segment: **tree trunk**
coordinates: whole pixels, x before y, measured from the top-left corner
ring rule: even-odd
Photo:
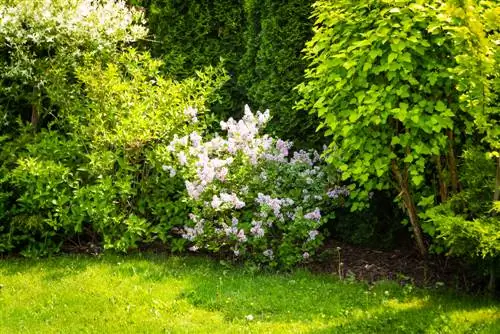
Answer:
[[[492,259],[492,261],[490,265],[489,271],[490,279],[489,277],[488,289],[491,294],[495,294],[496,284],[496,263],[495,259]],[[493,199],[494,203],[495,202],[500,200],[500,157],[498,157],[497,160],[495,188]],[[495,217],[498,214],[495,212],[492,213]]]
[[[37,127],[39,120],[39,115],[38,110],[36,106],[37,105],[32,104],[32,108],[31,121],[32,126],[35,128]]]
[[[402,196],[404,205],[407,211],[408,216],[411,224],[419,252],[424,258],[427,254],[427,249],[424,242],[422,231],[420,226],[416,207],[409,189],[408,174],[407,170],[405,170],[403,175],[395,162],[396,161],[392,161],[392,169],[395,177],[399,186],[400,191]]]
[[[496,177],[496,181],[494,195],[493,201],[499,201],[500,199],[500,157],[498,157],[497,160]]]
[[[447,133],[448,137],[449,148],[448,153],[448,159],[450,171],[451,180],[451,184],[453,192],[456,193],[458,192],[460,187],[459,183],[457,169],[457,165],[454,150],[454,135],[451,129]]]
[[[441,160],[441,156],[436,156],[436,165],[438,173],[439,191],[441,202],[443,202],[447,201],[448,197],[448,186],[447,186],[445,178],[443,174],[443,170]]]

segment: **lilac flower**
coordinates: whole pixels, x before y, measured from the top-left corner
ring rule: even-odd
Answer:
[[[220,198],[216,195],[214,195],[211,202],[211,205],[213,209],[219,209],[219,208],[222,204],[223,203]]]
[[[316,238],[319,234],[320,233],[316,230],[313,230],[309,231],[309,236],[308,240],[311,241],[316,239]]]
[[[318,221],[321,219],[321,214],[319,208],[316,208],[315,210],[304,215],[304,218],[307,219]]]
[[[197,147],[200,145],[202,138],[197,132],[192,132],[189,137],[192,143],[192,146],[196,148]]]
[[[310,157],[310,156],[309,152],[302,150],[301,150],[297,152],[294,152],[293,157],[290,161],[290,163],[294,164],[301,163],[307,164],[311,166],[315,165],[314,164],[313,160]]]
[[[228,168],[224,167],[223,167],[216,172],[216,176],[220,181],[224,182],[228,173]]]
[[[245,231],[242,229],[240,229],[237,235],[237,238],[239,242],[246,242],[247,240],[247,236],[246,238]]]
[[[191,227],[184,226],[184,232],[182,235],[183,238],[188,240],[190,241],[194,241],[196,237],[203,234],[204,232],[204,223],[205,222],[201,221],[197,223],[196,224],[194,228],[189,228]]]
[[[196,123],[198,121],[197,116],[198,111],[197,109],[190,106],[188,106],[184,111],[184,115],[190,118],[192,122]]]
[[[262,227],[262,223],[259,221],[253,221],[252,224],[253,226],[250,231],[256,238],[260,238],[264,236],[265,232],[265,231]]]
[[[234,225],[232,226],[231,227],[224,223],[222,225],[224,233],[227,235],[225,236],[237,235],[238,233],[238,228],[235,226]]]
[[[187,163],[187,158],[184,152],[183,153],[182,151],[178,153],[178,157],[179,163],[181,166],[185,166]]]
[[[327,196],[333,199],[337,199],[338,197],[343,196],[348,197],[350,194],[349,190],[344,186],[338,187],[340,186],[336,186],[336,187],[332,189],[327,192]]]
[[[199,199],[199,198],[201,194],[204,190],[204,187],[200,185],[193,182],[186,181],[185,183],[187,191],[188,191],[188,195],[192,198],[196,200]]]
[[[270,114],[268,109],[263,113],[262,114],[259,110],[257,113],[258,125],[261,126],[267,123],[270,117]]]
[[[173,167],[165,165],[163,165],[162,168],[165,172],[169,171],[169,176],[172,177],[174,177],[176,175],[176,171]]]
[[[302,256],[304,260],[305,259],[306,260],[310,258],[310,254],[308,252],[304,252]]]
[[[288,156],[289,152],[290,147],[291,149],[292,143],[290,142],[284,141],[280,139],[278,139],[276,143],[276,148],[282,156]]]

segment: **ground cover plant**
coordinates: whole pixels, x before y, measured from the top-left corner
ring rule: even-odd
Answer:
[[[497,333],[500,329],[500,303],[483,299],[456,295],[445,291],[423,290],[384,281],[373,286],[353,281],[341,281],[331,275],[314,275],[304,270],[297,270],[289,274],[253,273],[243,268],[229,268],[206,258],[136,254],[127,256],[90,257],[73,255],[40,260],[4,259],[0,263],[0,333],[60,333],[94,332],[157,333],[161,332],[184,333],[333,333]]]

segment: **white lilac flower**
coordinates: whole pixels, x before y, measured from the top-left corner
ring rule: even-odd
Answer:
[[[312,230],[308,232],[309,236],[308,240],[315,240],[316,238],[319,234],[320,233],[316,230]]]
[[[189,228],[191,227],[184,226],[182,237],[190,241],[194,241],[197,236],[202,235],[204,231],[203,228],[204,224],[203,221],[201,221],[197,223],[194,228]]]
[[[187,191],[188,191],[188,195],[192,198],[197,200],[200,196],[203,191],[204,191],[204,187],[201,185],[197,184],[193,182],[186,181],[185,183]]]
[[[213,197],[211,203],[212,208],[217,210],[218,209],[219,209],[223,202],[219,198],[217,195],[213,195]]]
[[[304,260],[305,259],[306,260],[310,258],[310,254],[308,252],[304,252],[302,256]]]
[[[263,113],[262,114],[259,110],[257,113],[258,125],[261,126],[267,123],[270,117],[270,113],[268,109]]]
[[[184,111],[184,115],[190,118],[192,122],[196,123],[198,119],[197,118],[198,111],[197,109],[190,106],[188,106]]]
[[[189,136],[190,141],[191,139],[192,145],[192,146],[196,148],[197,147],[200,145],[202,138],[197,132],[192,132]]]
[[[184,152],[183,153],[182,151],[178,153],[178,157],[179,163],[182,167],[183,166],[187,164],[187,158]]]
[[[224,232],[228,237],[232,235],[236,235],[238,234],[238,230],[236,226],[231,226],[231,227],[224,223],[222,225]]]
[[[217,179],[218,179],[223,182],[225,181],[228,173],[229,172],[227,167],[223,167],[217,171],[216,174]]]
[[[292,143],[287,141],[284,141],[280,139],[279,138],[276,142],[276,148],[282,156],[286,157],[289,153],[289,149],[292,147]]]
[[[321,214],[319,208],[316,208],[315,210],[304,215],[304,218],[312,220],[319,221],[321,218]]]
[[[176,171],[173,167],[165,165],[163,165],[162,168],[165,172],[169,171],[169,176],[172,177],[174,177],[176,175]]]
[[[247,238],[243,229],[240,229],[237,234],[237,238],[239,242],[246,242],[247,240]]]
[[[253,226],[250,231],[256,238],[260,238],[264,236],[265,232],[265,231],[262,227],[262,222],[258,221],[253,221],[252,224]]]

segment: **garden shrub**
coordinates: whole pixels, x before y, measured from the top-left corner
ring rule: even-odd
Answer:
[[[173,223],[178,223],[185,206],[176,200],[183,184],[162,181],[164,172],[150,157],[152,148],[167,144],[175,133],[182,135],[195,125],[186,125],[189,118],[182,110],[195,105],[200,111],[198,126],[201,130],[205,125],[203,114],[206,105],[227,78],[221,68],[207,68],[193,77],[178,81],[159,76],[161,62],[131,48],[128,43],[145,35],[145,28],[135,24],[139,12],[128,8],[121,2],[108,1],[99,4],[87,1],[53,2],[19,2],[15,6],[3,5],[4,40],[10,41],[14,30],[6,27],[15,26],[21,36],[36,31],[37,39],[31,43],[5,44],[7,48],[30,54],[37,50],[31,62],[24,63],[16,58],[5,59],[4,67],[13,66],[21,77],[2,75],[3,110],[9,110],[8,123],[3,129],[0,170],[0,201],[1,205],[0,251],[15,250],[29,256],[38,256],[59,250],[62,244],[89,242],[120,250],[126,250],[143,242],[150,242],[158,238],[167,241]],[[26,101],[29,117],[11,107],[12,101]],[[39,77],[30,74],[43,72],[48,63],[57,77],[48,76],[39,82]],[[13,24],[5,18],[23,11],[19,16],[25,19]],[[8,85],[16,80],[24,84],[14,92]],[[37,100],[31,98],[33,89],[38,90]],[[16,55],[6,50],[5,58]],[[32,22],[34,29],[25,23]],[[74,35],[80,38],[73,42]]]
[[[259,131],[269,119],[269,112],[253,114],[247,106],[241,121],[236,121],[231,118],[226,122],[221,122],[221,128],[228,133],[225,138],[217,135],[210,140],[196,132],[183,137],[176,137],[164,152],[158,151],[158,157],[163,158],[164,168],[172,178],[181,178],[185,181],[189,206],[191,210],[189,223],[182,230],[183,238],[187,240],[192,251],[200,249],[223,253],[258,264],[267,264],[274,266],[289,267],[314,255],[323,239],[319,231],[325,222],[334,217],[335,209],[343,204],[348,191],[337,183],[338,176],[321,163],[319,154],[315,151],[291,151],[292,143],[264,135],[259,135]]]
[[[8,130],[10,126],[16,126],[16,119],[20,117],[37,125],[56,116],[59,106],[72,100],[77,93],[74,89],[74,71],[77,66],[82,64],[82,57],[85,52],[91,53],[96,57],[104,57],[121,47],[145,37],[148,30],[144,27],[142,13],[132,8],[128,8],[123,1],[57,0],[44,1],[40,0],[25,0],[13,1],[1,0],[0,5],[0,72],[0,107],[1,126]]]
[[[393,189],[407,212],[419,251],[424,255],[427,249],[419,218],[421,210],[446,201],[451,194],[458,193],[461,188],[458,177],[458,157],[466,134],[484,136],[470,120],[471,110],[464,99],[478,102],[484,94],[480,93],[486,85],[484,78],[492,73],[483,58],[473,58],[480,70],[467,75],[463,62],[465,55],[490,54],[483,51],[492,49],[491,44],[484,44],[485,28],[479,12],[493,2],[391,1],[376,0],[362,2],[346,0],[342,1],[316,1],[313,8],[316,21],[315,35],[306,47],[306,58],[311,62],[306,74],[306,82],[298,87],[303,98],[298,107],[314,110],[322,120],[322,126],[332,138],[326,160],[342,171],[344,180],[349,181],[354,210],[365,208],[370,193],[375,190]],[[470,60],[467,67],[474,63]]]

